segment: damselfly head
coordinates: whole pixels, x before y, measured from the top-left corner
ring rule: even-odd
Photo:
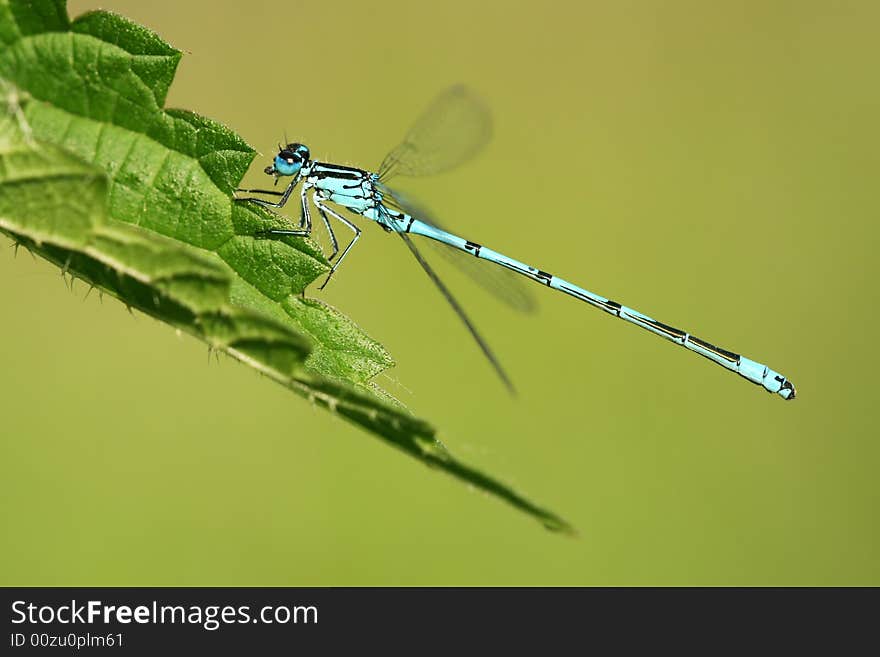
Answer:
[[[282,176],[293,176],[297,174],[303,166],[309,162],[310,154],[309,150],[305,145],[297,143],[291,143],[280,148],[279,153],[275,156],[273,165],[265,169],[266,173],[277,177]]]

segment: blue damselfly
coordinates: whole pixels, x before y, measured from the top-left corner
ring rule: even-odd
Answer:
[[[488,141],[491,125],[489,114],[484,104],[464,86],[455,86],[441,94],[413,126],[401,143],[385,157],[377,173],[313,160],[308,146],[298,143],[279,145],[279,151],[265,173],[276,178],[293,178],[283,191],[250,189],[237,191],[280,197],[276,202],[254,197],[238,199],[277,209],[284,206],[300,183],[301,214],[298,228],[269,230],[266,235],[309,236],[313,230],[308,194],[312,190],[312,200],[330,237],[332,248],[329,260],[336,260],[320,289],[325,286],[360,237],[361,229],[338,211],[337,207],[374,221],[386,231],[398,234],[463,322],[504,383],[512,390],[511,382],[493,353],[459,304],[420,252],[411,236],[422,236],[464,254],[472,262],[483,261],[505,269],[494,272],[510,271],[567,294],[680,345],[787,399],[795,398],[795,388],[785,377],[762,364],[702,340],[687,332],[662,323],[633,309],[579,287],[545,271],[528,265],[443,229],[424,212],[385,184],[394,175],[422,176],[452,168],[476,154]],[[509,292],[501,298],[524,310],[531,305],[530,294],[522,289],[508,287]],[[336,219],[353,232],[353,238],[342,251],[328,217]],[[479,283],[488,281],[480,273],[466,269]]]

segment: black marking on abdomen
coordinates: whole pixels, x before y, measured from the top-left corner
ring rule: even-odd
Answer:
[[[621,305],[612,301],[602,301],[601,299],[593,298],[576,289],[570,287],[564,283],[560,283],[558,288],[586,302],[601,308],[619,317]]]
[[[786,399],[793,400],[796,396],[796,390],[793,384],[789,381],[785,381],[782,385],[780,390],[791,390],[791,395]]]
[[[481,245],[470,241],[466,241],[465,248],[466,250],[476,257],[479,257],[479,254],[482,247]]]
[[[564,284],[560,284],[560,289],[561,289],[581,300],[589,302],[593,302],[593,300],[581,292],[568,286]]]
[[[737,354],[718,347],[693,336],[689,336],[688,341],[701,347],[732,363],[739,365],[741,356]]]
[[[414,217],[410,217],[410,219],[408,223],[404,232],[409,233],[412,226],[415,220],[415,218]]]
[[[545,272],[541,270],[537,270],[536,275],[539,280],[543,282],[549,287],[553,278],[552,274]]]
[[[672,338],[677,339],[684,340],[687,335],[687,333],[679,329],[669,326],[657,321],[643,317],[634,317],[634,319],[649,325],[664,334]]]

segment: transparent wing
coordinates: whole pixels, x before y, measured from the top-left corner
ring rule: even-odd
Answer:
[[[420,265],[463,323],[499,377],[508,389],[511,394],[515,395],[516,391],[511,381],[496,356],[463,309],[449,290],[426,260],[422,256],[407,233],[398,233]]]
[[[379,177],[386,181],[395,175],[420,176],[438,173],[451,169],[476,155],[488,142],[491,137],[491,115],[485,103],[464,85],[456,85],[443,92],[416,121],[399,145],[386,156],[379,169]]]
[[[514,272],[434,240],[424,240],[430,247],[495,298],[518,311],[528,313],[535,312],[538,306],[531,285]],[[384,203],[451,234],[457,234],[443,226],[424,207],[398,192],[389,188],[385,185],[379,185]]]

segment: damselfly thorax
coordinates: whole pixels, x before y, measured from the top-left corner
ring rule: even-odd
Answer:
[[[312,162],[308,170],[303,167],[304,183],[305,189],[314,188],[319,199],[339,205],[351,212],[361,215],[376,222],[388,231],[398,231],[405,220],[406,214],[384,206],[384,197],[379,187],[379,175],[353,167],[321,162]]]

